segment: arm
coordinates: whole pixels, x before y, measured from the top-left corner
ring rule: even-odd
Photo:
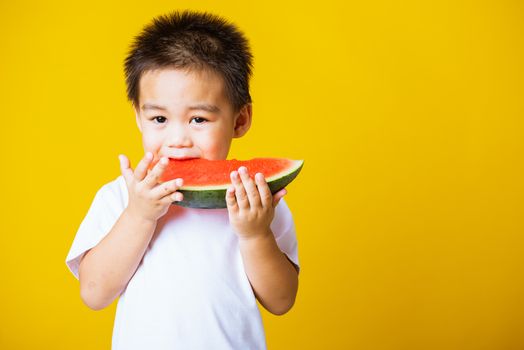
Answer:
[[[290,310],[294,303],[298,288],[298,274],[296,268],[280,250],[271,231],[268,231],[266,234],[251,238],[238,240],[245,269],[256,296],[260,303],[270,312],[277,315],[281,315]]]
[[[141,219],[133,216],[126,208],[106,237],[96,246],[87,252],[81,261],[79,271],[81,298],[87,306],[95,310],[103,309],[112,303],[125,287],[136,270],[154,233],[156,222]]]
[[[148,174],[147,171],[153,156],[149,153],[140,162],[134,172],[129,166],[129,162],[124,155],[121,159],[121,170],[127,186],[129,195],[128,205],[107,235],[93,248],[86,253],[80,263],[79,272],[81,298],[87,306],[95,310],[99,310],[111,304],[116,297],[121,293],[135,272],[150,242],[155,230],[158,219],[165,214],[174,200],[182,200],[182,194],[176,191],[182,184],[182,179],[176,179],[158,185],[158,180],[165,169],[168,160],[160,161]]]
[[[226,198],[231,223],[239,238],[239,246],[244,264],[245,270],[256,296],[260,303],[270,312],[279,316],[290,310],[294,303],[298,288],[298,273],[294,266],[280,250],[270,229],[270,225],[274,216],[274,210],[279,201],[286,192],[285,188],[273,196],[262,174],[257,174],[254,182],[249,176],[246,169],[241,167],[238,172],[231,172],[232,185],[227,191]]]

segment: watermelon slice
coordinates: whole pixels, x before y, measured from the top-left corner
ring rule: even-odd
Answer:
[[[213,160],[201,159],[179,160],[170,159],[166,169],[161,177],[160,182],[168,181],[177,178],[184,179],[184,184],[178,191],[183,193],[183,201],[173,203],[184,207],[214,209],[227,207],[225,199],[226,191],[231,184],[230,173],[242,166],[246,167],[251,178],[258,172],[263,174],[273,194],[285,187],[298,175],[303,165],[303,160],[294,160],[282,158],[256,158],[249,160]]]

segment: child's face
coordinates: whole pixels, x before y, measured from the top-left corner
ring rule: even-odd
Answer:
[[[183,158],[201,158],[217,160],[226,159],[230,148],[232,138],[243,136],[249,128],[251,121],[251,106],[247,105],[236,114],[226,95],[222,78],[215,73],[200,71],[188,71],[176,69],[164,69],[160,70],[148,71],[140,78],[139,110],[135,109],[137,122],[142,135],[144,150],[152,152],[157,159],[163,156],[176,159]]]

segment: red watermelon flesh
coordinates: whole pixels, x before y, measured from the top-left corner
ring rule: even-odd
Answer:
[[[255,174],[260,172],[265,176],[266,180],[288,169],[293,166],[294,161],[289,159],[279,158],[257,158],[249,160],[210,160],[202,159],[180,160],[170,159],[168,166],[161,177],[161,181],[166,181],[177,178],[182,178],[184,181],[184,187],[203,186],[217,186],[231,183],[230,176],[231,172],[237,170],[242,166],[246,167],[250,176],[254,178]]]

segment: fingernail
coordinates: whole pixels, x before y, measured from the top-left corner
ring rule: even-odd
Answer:
[[[179,179],[176,180],[176,185],[179,187],[183,185],[183,180],[179,178]]]
[[[162,157],[160,161],[162,163],[160,164],[166,165],[168,163],[168,159],[166,157]]]
[[[151,152],[147,152],[146,155],[146,159],[150,159],[148,160],[152,159],[152,153]]]

